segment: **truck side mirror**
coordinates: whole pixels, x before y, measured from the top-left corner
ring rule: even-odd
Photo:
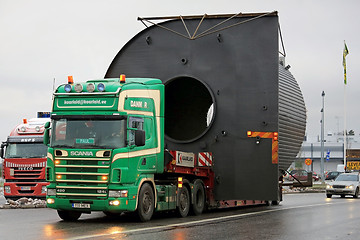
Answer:
[[[49,134],[49,132],[51,128],[50,127],[50,122],[46,122],[44,126],[45,130],[44,132],[43,141],[44,145],[49,146],[50,139]]]
[[[1,144],[0,155],[1,158],[4,158],[4,144]]]
[[[144,146],[145,144],[145,131],[143,130],[135,130],[135,145],[138,146]]]

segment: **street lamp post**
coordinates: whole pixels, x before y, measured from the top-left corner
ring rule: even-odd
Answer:
[[[321,176],[322,182],[323,184],[325,180],[324,171],[324,110],[325,112],[324,105],[325,93],[326,92],[322,91],[322,101],[321,118],[321,164],[320,162]]]

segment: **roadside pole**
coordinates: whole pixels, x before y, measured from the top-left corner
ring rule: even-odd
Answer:
[[[325,183],[324,168],[324,110],[325,112],[324,105],[325,93],[326,92],[322,91],[322,101],[321,118],[321,162],[320,166],[321,172],[321,179],[322,183]]]

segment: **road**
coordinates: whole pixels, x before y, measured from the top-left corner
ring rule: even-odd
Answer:
[[[124,215],[113,218],[107,217],[102,213],[95,213],[88,215],[83,215],[78,222],[72,223],[64,222],[59,219],[55,210],[49,209],[0,209],[0,239],[25,239],[109,239],[126,239],[135,240],[140,239],[155,240],[170,239],[176,240],[195,239],[281,239],[287,240],[306,239],[360,239],[360,199],[334,197],[330,199],[326,198],[324,193],[303,193],[301,194],[284,194],[284,201],[278,206],[262,206],[210,211],[200,216],[190,216],[186,218],[178,218],[170,214],[163,214],[157,215],[148,223],[139,223],[134,216]]]

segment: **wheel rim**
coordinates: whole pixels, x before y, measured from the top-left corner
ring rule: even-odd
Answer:
[[[186,209],[188,206],[188,198],[185,192],[182,192],[180,196],[180,208],[182,211],[186,210]]]
[[[150,194],[149,192],[145,192],[144,194],[143,201],[143,206],[142,208],[144,213],[146,213],[146,214],[150,212],[151,208],[152,201],[151,200]]]

